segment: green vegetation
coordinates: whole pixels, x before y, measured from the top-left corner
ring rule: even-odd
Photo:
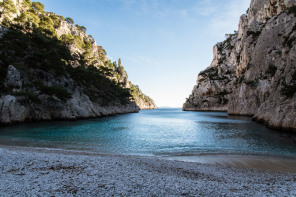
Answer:
[[[0,65],[1,79],[5,79],[8,65],[24,65],[25,68],[30,69],[30,68],[43,70],[46,71],[54,71],[56,75],[61,75],[65,74],[65,61],[61,61],[63,59],[67,61],[72,59],[69,50],[55,37],[52,38],[43,33],[40,29],[36,28],[23,29],[24,27],[17,25],[12,24],[10,29],[0,40],[2,51],[0,58],[2,61]],[[28,33],[24,33],[25,30]]]
[[[213,67],[209,68],[199,73],[199,75],[206,77],[207,77],[211,80],[215,80],[215,79],[218,75],[218,68],[216,67]]]
[[[31,4],[33,9],[38,12],[40,13],[44,13],[44,5],[42,3],[38,2],[32,2],[32,4]]]
[[[41,103],[41,100],[34,94],[30,92],[24,91],[20,91],[22,92],[12,92],[11,95],[18,96],[23,96],[32,101],[35,103],[39,103],[37,104]]]
[[[63,16],[59,15],[56,15],[59,17],[60,21],[65,21],[65,18]]]
[[[120,62],[118,64],[105,59],[107,54],[103,47],[98,46],[98,52],[94,53],[92,50],[94,40],[92,36],[81,36],[69,34],[65,34],[57,38],[56,29],[60,27],[61,21],[66,21],[73,26],[74,20],[68,17],[66,19],[62,16],[44,11],[44,5],[39,2],[32,2],[29,0],[25,0],[21,3],[23,7],[19,16],[13,19],[13,21],[6,17],[2,24],[8,26],[9,30],[0,40],[0,46],[1,50],[0,57],[0,92],[9,92],[11,94],[31,100],[36,103],[40,103],[38,96],[44,94],[50,96],[49,100],[56,101],[55,97],[64,102],[72,98],[72,93],[67,91],[68,83],[62,86],[53,84],[47,87],[48,77],[52,81],[59,81],[61,77],[71,78],[82,87],[84,91],[92,101],[95,101],[103,105],[108,105],[115,103],[127,104],[131,99],[135,100],[142,99],[147,102],[153,102],[152,99],[142,93],[138,87],[127,81],[127,74]],[[14,65],[21,73],[22,77],[26,77],[26,84],[23,84],[22,91],[12,92],[12,88],[4,87],[4,83],[7,73],[8,65]],[[12,0],[5,0],[0,4],[5,7],[1,13],[0,17],[6,16],[17,11]],[[79,50],[71,56],[68,46],[73,45]],[[76,24],[77,29],[85,33],[87,29],[83,26]],[[131,88],[125,89],[126,83],[130,83]],[[75,62],[75,68],[70,66]]]
[[[76,68],[68,67],[68,72],[73,79],[85,87],[85,93],[89,96],[92,101],[97,101],[97,98],[102,98],[103,100],[103,104],[107,105],[110,101],[118,99],[122,104],[126,104],[128,102],[128,98],[131,96],[128,90],[122,88],[118,86],[103,75],[103,73],[99,71],[99,70],[92,66],[87,67],[89,68],[81,67],[81,66]]]
[[[146,102],[154,103],[153,102],[153,100],[149,97],[147,95],[143,94],[139,88],[139,86],[135,85],[134,86],[131,82],[130,84],[131,88],[130,89],[131,95],[133,99],[133,100],[137,101],[135,100],[141,99],[145,101]]]
[[[86,27],[78,25],[79,24],[74,25],[81,31],[85,33],[87,29],[86,28]]]
[[[60,25],[60,20],[61,20],[59,16],[55,15],[50,15],[49,18],[52,19],[54,25],[53,26],[55,29],[59,27]]]
[[[68,17],[65,19],[67,23],[72,24],[74,24],[74,20],[72,18]]]
[[[12,64],[24,64],[24,68],[29,69],[37,69],[47,71],[47,72],[54,71],[57,77],[60,75],[66,76],[68,74],[78,83],[85,87],[85,93],[89,96],[92,101],[96,101],[98,97],[102,99],[103,104],[109,104],[109,102],[118,100],[123,104],[127,103],[130,96],[129,90],[121,88],[105,76],[106,72],[102,72],[93,66],[87,68],[80,66],[76,68],[65,65],[67,61],[74,60],[69,51],[64,45],[63,42],[54,37],[49,37],[37,29],[32,28],[32,32],[28,31],[27,33],[17,29],[20,26],[12,25],[8,33],[3,36],[0,40],[1,45],[5,48],[0,56],[3,63],[0,64],[0,70],[1,80],[5,79],[7,71],[7,65]],[[60,100],[65,101],[71,98],[71,94],[67,90],[62,87],[56,86],[44,86],[41,81],[33,83],[33,86],[39,90],[41,94],[53,95],[59,98]],[[32,94],[29,98],[33,99]]]
[[[35,24],[39,24],[40,20],[40,19],[36,11],[32,9],[29,10],[25,12],[22,12],[21,15],[14,19],[16,22],[23,23],[27,23],[27,25],[32,24],[37,25]]]
[[[31,7],[32,4],[30,0],[23,0],[22,5],[22,6],[26,8]]]
[[[44,85],[41,81],[34,81],[34,87],[36,87],[40,92],[40,94],[44,94],[52,96],[55,96],[61,100],[65,102],[67,100],[72,98],[72,94],[67,91],[67,90],[62,87],[53,85],[54,86],[48,86]]]
[[[61,42],[65,45],[70,45],[75,43],[74,38],[72,35],[73,34],[63,34],[60,38]]]
[[[223,75],[218,75],[218,67],[212,67],[210,68],[209,68],[199,73],[199,75],[203,76],[205,78],[203,79],[202,79],[198,82],[200,82],[204,81],[206,77],[210,80],[229,80],[229,78],[227,76]]]
[[[11,17],[11,13],[12,14],[17,12],[17,10],[12,0],[2,0],[2,2],[0,2],[0,6],[2,9],[2,11],[0,13],[0,17],[2,17],[2,15],[9,17]]]
[[[251,36],[256,40],[261,34],[261,32],[259,31],[253,32],[255,31],[247,31],[247,35],[248,37]]]
[[[46,16],[42,16],[44,17],[40,18],[39,27],[41,31],[45,34],[50,35],[55,35],[55,30],[54,25],[55,25],[53,20],[50,17]]]
[[[92,46],[90,42],[86,40],[84,40],[83,46],[84,50],[88,50],[91,49],[91,45]]]
[[[76,35],[74,37],[70,34],[66,35],[62,35],[62,41],[63,39],[66,44],[75,44],[76,47],[80,50],[87,50],[91,49],[91,45],[92,46],[90,42],[86,40],[83,40],[80,36]]]

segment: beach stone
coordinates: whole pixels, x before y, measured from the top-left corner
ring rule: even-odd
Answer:
[[[222,196],[296,196],[296,190],[295,173],[284,173],[265,170],[244,169],[235,167],[229,167],[218,165],[211,165],[189,162],[172,161],[151,157],[97,155],[93,153],[85,154],[80,152],[61,150],[38,149],[25,147],[12,147],[0,148],[0,153],[1,161],[0,166],[1,170],[0,177],[0,195],[3,196]],[[99,175],[92,175],[93,170],[101,173]]]

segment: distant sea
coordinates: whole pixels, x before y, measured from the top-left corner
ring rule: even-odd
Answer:
[[[228,116],[227,113],[219,112],[184,112],[178,108],[162,108],[153,110],[144,110],[137,113],[126,114],[109,117],[95,119],[74,121],[63,121],[32,123],[28,123],[12,126],[0,127],[0,144],[73,150],[90,151],[106,154],[127,155],[160,156],[186,156],[203,154],[222,153],[275,155],[282,156],[296,156],[296,145],[287,134],[269,129],[263,125],[252,121],[246,117],[242,117]]]

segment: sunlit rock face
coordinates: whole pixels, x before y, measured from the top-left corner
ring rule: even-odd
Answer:
[[[230,114],[239,115],[247,115],[252,116],[256,120],[264,123],[270,127],[280,129],[296,131],[296,44],[296,0],[252,0],[248,12],[240,17],[239,25],[239,29],[233,34],[228,35],[226,40],[214,46],[214,58],[211,65],[204,71],[198,75],[197,85],[193,89],[192,93],[183,105],[183,110],[210,111],[226,111]]]

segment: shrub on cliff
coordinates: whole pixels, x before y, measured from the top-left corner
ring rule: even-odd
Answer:
[[[50,37],[38,28],[26,29],[27,33],[22,32],[17,25],[12,25],[10,30],[5,34],[3,36],[0,40],[2,47],[2,53],[0,57],[4,64],[8,66],[9,64],[24,63],[27,67],[36,68],[43,70],[48,71],[52,69],[58,74],[64,74],[65,66],[65,62],[61,59],[68,61],[72,59],[71,55],[68,49],[55,37]]]
[[[17,11],[13,1],[11,0],[2,0],[2,2],[0,2],[0,6],[2,9],[0,13],[0,17],[2,17],[2,15],[7,15],[5,16],[11,17],[11,14],[18,12]]]
[[[79,30],[85,33],[87,29],[86,28],[86,27],[78,25],[77,23],[75,26],[79,29],[77,30]]]
[[[76,68],[68,67],[68,72],[73,79],[85,87],[85,92],[89,97],[92,101],[97,101],[98,98],[102,99],[102,104],[106,105],[113,100],[114,101],[119,100],[122,104],[126,104],[128,102],[128,98],[131,96],[128,90],[124,89],[117,85],[113,82],[105,77],[103,72],[98,70],[98,69],[93,66],[90,66],[86,68],[81,66]]]
[[[68,17],[65,19],[67,23],[72,24],[74,24],[74,20],[72,18]]]
[[[44,5],[42,3],[38,2],[32,2],[32,8],[38,12],[41,13],[45,12],[44,11]]]
[[[75,68],[66,65],[66,63],[73,60],[69,50],[62,42],[55,37],[49,37],[37,28],[32,29],[26,33],[18,29],[20,26],[12,25],[10,30],[0,39],[0,43],[3,48],[0,58],[2,61],[0,63],[1,86],[3,90],[3,81],[6,77],[7,69],[8,65],[23,64],[25,69],[40,69],[48,72],[53,71],[57,76],[62,75],[66,77],[68,75],[84,88],[85,93],[89,96],[92,101],[97,101],[106,105],[113,101],[117,101],[126,104],[129,100],[130,94],[128,90],[122,88],[107,78],[105,73],[92,66],[86,68],[82,66]],[[39,90],[40,90],[40,94],[54,95],[64,102],[70,98],[71,98],[71,94],[66,91],[64,87],[56,86],[46,86],[39,82],[38,83],[34,82],[33,86]],[[27,98],[33,98],[32,95]]]
[[[39,26],[39,27],[43,33],[47,34],[48,35],[55,35],[54,21],[49,17],[45,16],[44,16],[40,19]]]
[[[26,8],[31,7],[32,3],[31,0],[23,0],[22,5],[22,6]]]
[[[66,101],[71,98],[72,98],[72,94],[67,91],[64,87],[54,85],[52,86],[47,86],[43,84],[43,83],[39,81],[35,81],[34,84],[36,88],[40,91],[40,94],[44,94],[52,96],[55,96],[60,99],[60,100],[65,102]]]
[[[72,35],[73,34],[63,34],[60,38],[61,42],[65,45],[70,45],[75,43],[74,38]]]
[[[60,25],[60,17],[56,15],[51,14],[51,15],[48,17],[52,19],[54,25],[53,26],[55,29],[59,27]]]
[[[74,24],[73,18],[68,18],[44,11],[44,5],[39,2],[32,2],[29,0],[24,0],[20,9],[20,15],[11,21],[7,18],[3,20],[6,26],[10,27],[9,31],[0,39],[0,89],[7,92],[13,90],[2,86],[6,77],[8,65],[14,65],[17,69],[21,68],[21,74],[27,79],[26,86],[19,94],[15,93],[14,96],[20,96],[36,101],[39,94],[45,94],[58,97],[60,100],[65,101],[71,98],[71,93],[66,90],[66,88],[59,85],[46,86],[46,81],[42,81],[49,77],[57,79],[63,77],[72,79],[81,86],[90,99],[104,105],[120,102],[125,105],[130,99],[132,91],[124,88],[127,81],[127,76],[126,72],[122,66],[117,66],[116,62],[107,61],[106,52],[101,46],[97,46],[97,54],[92,51],[94,40],[91,36],[87,37],[83,34],[73,36],[72,34],[65,34],[57,38],[56,30],[64,19],[70,24]],[[141,98],[146,101],[152,100],[144,95],[138,88],[134,89],[135,94],[135,98]],[[70,45],[74,45],[78,49],[71,56]],[[86,32],[87,29],[83,26],[75,25],[79,31]],[[4,0],[3,2],[8,4],[15,8],[14,3],[10,0]],[[42,78],[38,77],[38,73],[42,75]],[[13,8],[9,12],[14,12]],[[35,90],[39,91],[38,95]],[[71,65],[76,67],[75,69]]]

